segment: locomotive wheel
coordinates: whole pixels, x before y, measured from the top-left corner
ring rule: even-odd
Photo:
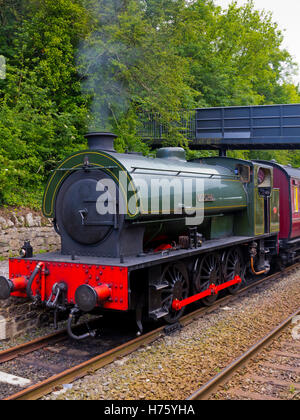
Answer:
[[[230,249],[225,255],[224,266],[224,282],[232,280],[239,275],[244,283],[245,278],[246,266],[245,268],[244,259],[242,253],[239,248],[235,247]],[[241,283],[231,287],[227,289],[230,294],[236,294],[240,289],[243,283]]]
[[[172,308],[172,304],[175,299],[182,300],[187,298],[189,294],[189,279],[187,271],[183,264],[178,263],[176,264],[168,265],[163,272],[162,277],[162,282],[167,282],[170,286],[162,291],[162,308],[166,311],[168,311],[168,315],[163,318],[166,323],[172,324],[178,321],[182,315],[185,308],[179,311],[174,311]]]
[[[194,287],[196,293],[200,293],[205,291],[212,285],[219,285],[222,280],[221,271],[220,256],[216,253],[205,255],[200,262],[199,267],[196,272],[194,279]],[[210,306],[218,299],[218,295],[213,295],[202,299],[202,303],[206,306]]]

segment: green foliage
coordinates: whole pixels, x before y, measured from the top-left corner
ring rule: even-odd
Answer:
[[[7,58],[7,79],[0,81],[0,204],[38,206],[47,177],[59,161],[73,151],[87,147],[83,135],[89,128],[111,130],[120,136],[115,144],[118,151],[133,150],[148,154],[151,149],[139,139],[140,116],[159,115],[159,121],[165,126],[165,144],[187,147],[188,157],[211,156],[216,152],[193,152],[189,150],[187,141],[182,133],[181,112],[199,106],[244,105],[300,102],[298,87],[290,80],[296,68],[289,53],[282,48],[283,36],[269,14],[256,11],[252,1],[240,8],[235,2],[225,11],[209,0],[198,0],[191,2],[183,0],[0,0],[0,53]],[[261,152],[231,152],[232,156],[243,158],[274,158],[281,163],[290,163],[300,167],[300,154],[288,152]]]
[[[219,8],[214,7],[212,2],[199,0],[185,10],[180,26],[178,45],[182,55],[191,59],[191,72],[193,76],[193,88],[202,94],[200,99],[199,106],[238,106],[242,105],[297,102],[300,98],[296,88],[289,81],[289,77],[295,70],[289,53],[281,48],[283,37],[276,24],[272,22],[272,15],[256,11],[252,0],[242,7],[238,7],[237,3],[233,2],[227,10],[223,11]]]
[[[178,10],[178,3],[183,4],[183,2],[157,1],[149,1],[141,2],[134,0],[123,1],[119,0],[85,0],[86,6],[94,11],[92,15],[94,20],[93,30],[90,36],[80,48],[79,60],[85,81],[84,85],[86,93],[93,96],[91,129],[112,130],[120,131],[120,120],[129,115],[137,120],[139,112],[146,112],[158,114],[165,125],[169,125],[170,138],[184,141],[178,130],[174,129],[170,122],[180,120],[180,112],[182,108],[193,107],[195,91],[190,87],[189,60],[178,55],[176,45],[172,45],[173,24],[166,24],[166,17],[170,18],[171,6]],[[132,142],[125,140],[136,132],[124,131],[123,136],[126,146],[132,147]],[[158,3],[168,3],[169,7],[165,9],[157,7]],[[125,124],[124,128],[137,127],[137,121],[133,124]]]
[[[67,154],[83,146],[84,140],[82,136],[86,128],[87,101],[81,94],[80,85],[75,58],[76,47],[85,32],[87,24],[85,9],[69,0],[44,1],[32,0],[24,2],[11,0],[11,4],[2,11],[2,19],[14,33],[14,36],[1,46],[0,53],[6,56],[8,63],[6,80],[0,82],[0,183],[0,203],[12,205],[27,205],[38,207],[45,181],[51,169]],[[0,40],[6,34],[7,28],[4,24],[0,30]]]

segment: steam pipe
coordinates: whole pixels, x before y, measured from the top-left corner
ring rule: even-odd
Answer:
[[[26,287],[26,291],[27,295],[30,299],[34,300],[34,298],[32,290],[32,285],[35,278],[39,272],[40,272],[44,265],[44,263],[39,262],[36,266],[34,270],[29,279],[28,283]]]
[[[80,313],[79,309],[76,307],[74,307],[71,311],[69,317],[67,325],[67,330],[69,337],[77,341],[80,341],[86,339],[90,337],[94,338],[96,336],[96,332],[94,331],[78,336],[73,333],[72,328],[72,324],[74,317]]]
[[[255,258],[251,257],[251,270],[253,274],[259,276],[257,275],[261,275],[264,274],[268,272],[268,269],[262,270],[264,271],[257,272],[255,271],[254,264],[254,259]]]

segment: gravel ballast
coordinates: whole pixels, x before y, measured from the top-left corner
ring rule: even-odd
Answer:
[[[259,340],[270,331],[298,309],[300,300],[299,273],[294,273],[287,276],[283,274],[281,280],[261,286],[256,290],[241,296],[227,307],[216,309],[213,313],[206,315],[173,335],[160,339],[151,345],[115,362],[91,375],[75,382],[72,388],[63,393],[47,395],[44,399],[135,400],[184,400],[202,385]]]
[[[300,339],[295,339],[295,335],[298,335],[299,325],[298,319],[294,318],[294,323],[285,330],[273,341],[254,357],[242,368],[237,370],[231,379],[225,384],[219,388],[218,392],[210,397],[210,399],[233,400],[241,399],[246,400],[300,400],[300,358],[299,354],[300,344]]]

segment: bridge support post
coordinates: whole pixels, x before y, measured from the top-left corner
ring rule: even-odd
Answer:
[[[223,148],[222,147],[219,151],[219,157],[227,157],[227,149]]]

